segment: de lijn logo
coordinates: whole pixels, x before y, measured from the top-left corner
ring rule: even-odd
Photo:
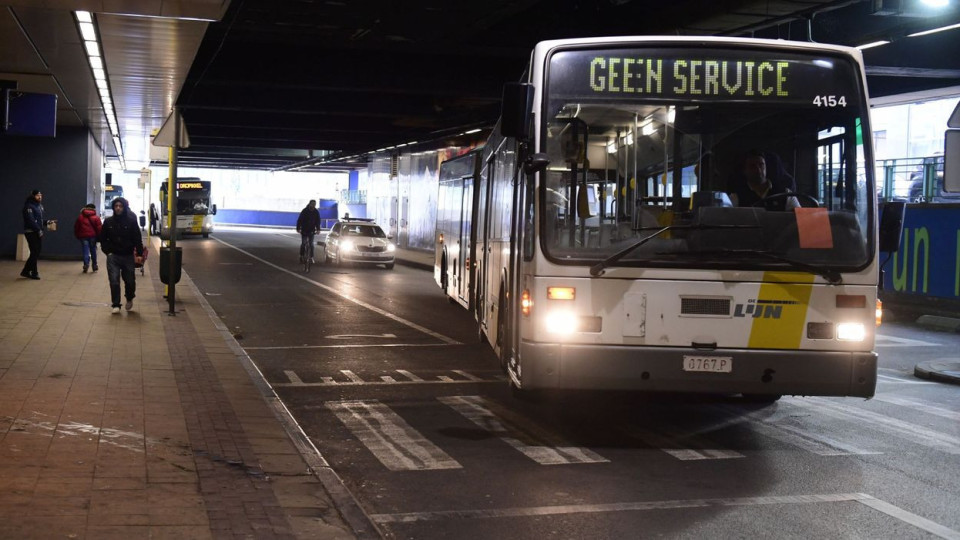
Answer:
[[[735,305],[734,317],[746,317],[772,319],[781,319],[784,306],[795,305],[799,304],[799,301],[789,300],[748,299],[746,304],[740,303]]]

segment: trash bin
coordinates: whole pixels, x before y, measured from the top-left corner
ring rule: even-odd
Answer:
[[[182,257],[182,248],[178,246],[175,249],[174,262],[175,266],[173,280],[171,283],[170,278],[170,247],[161,247],[159,264],[160,266],[160,279],[162,283],[168,285],[172,283],[175,284],[179,282],[181,277]]]

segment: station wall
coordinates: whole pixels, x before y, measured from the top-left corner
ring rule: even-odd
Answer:
[[[73,234],[73,224],[83,206],[90,202],[97,203],[102,172],[102,152],[86,128],[58,126],[56,138],[0,136],[0,199],[2,206],[0,213],[0,257],[15,257],[17,246],[17,236],[23,232],[22,210],[24,202],[32,190],[37,189],[43,193],[46,218],[58,220],[58,231],[50,231],[43,239],[42,258],[81,258],[81,249]]]

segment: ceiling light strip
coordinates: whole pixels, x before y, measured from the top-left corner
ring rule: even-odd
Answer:
[[[87,11],[75,11],[75,15],[80,36],[83,42],[89,63],[102,105],[104,114],[110,131],[112,140],[117,151],[117,156],[122,168],[126,168],[116,115],[110,90],[104,62],[102,56],[102,49],[98,39],[92,14]]]

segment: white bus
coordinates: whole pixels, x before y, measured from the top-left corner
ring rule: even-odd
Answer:
[[[207,239],[214,229],[214,217],[218,211],[216,205],[212,204],[211,193],[211,182],[202,180],[198,178],[178,178],[176,186],[177,204],[177,228],[179,233],[186,235],[201,235]],[[169,239],[170,217],[168,205],[168,182],[166,178],[161,184],[159,193],[160,209],[160,234],[162,239]]]
[[[739,394],[763,401],[786,395],[873,396],[876,383],[875,325],[879,323],[877,241],[896,250],[903,210],[883,213],[895,219],[879,228],[864,70],[859,50],[800,42],[723,38],[632,37],[560,40],[537,44],[522,83],[505,87],[501,120],[481,152],[449,161],[441,167],[435,278],[450,298],[473,310],[482,337],[491,344],[518,395],[541,389],[599,389]]]

